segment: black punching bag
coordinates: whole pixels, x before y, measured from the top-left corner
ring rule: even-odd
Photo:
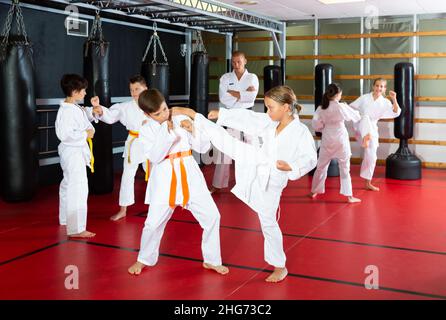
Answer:
[[[314,95],[315,111],[322,103],[323,96],[329,84],[333,83],[333,66],[330,64],[318,64],[315,68],[315,88]],[[335,177],[339,176],[339,167],[337,159],[332,159],[328,169],[327,176],[331,177]],[[323,135],[319,132],[315,132],[317,136],[321,137]]]
[[[190,93],[189,105],[196,111],[206,116],[207,116],[208,112],[208,108],[209,78],[209,58],[207,53],[203,51],[197,51],[192,54],[192,68],[191,72]]]
[[[264,67],[264,94],[272,88],[278,86],[283,85],[282,69],[280,66],[274,65],[269,65]],[[266,113],[267,110],[266,107],[264,107]]]
[[[92,32],[89,38],[84,45],[84,76],[88,81],[87,95],[84,100],[85,106],[90,106],[90,98],[98,95],[101,105],[108,108],[111,104],[111,95],[109,86],[110,82],[109,77],[109,43],[103,39],[100,26],[101,24],[99,16],[97,15],[92,28]],[[94,174],[88,170],[89,189],[92,194],[105,194],[113,191],[114,178],[113,171],[112,134],[112,126],[99,121],[98,123],[93,123],[95,130],[93,141],[94,169]]]
[[[0,179],[0,188],[2,197],[5,201],[14,202],[30,200],[36,192],[38,184],[38,150],[36,132],[37,127],[34,84],[34,70],[32,50],[26,35],[20,8],[18,4],[13,4],[8,14],[12,19],[7,20],[7,24],[3,30],[7,31],[0,38],[0,82]],[[11,25],[15,20],[20,24],[19,35],[9,36]]]
[[[414,64],[405,62],[396,64],[394,70],[394,85],[398,103],[401,108],[401,115],[394,120],[394,134],[396,138],[400,139],[400,144],[396,153],[390,155],[386,160],[386,177],[395,179],[408,180],[415,180],[421,178],[421,161],[408,149],[408,139],[413,138],[414,116],[414,103],[415,99],[414,80]]]
[[[168,104],[169,98],[169,65],[166,63],[151,63],[150,59],[146,58],[146,60],[143,60],[141,68],[141,74],[146,80],[149,88],[158,90],[162,93],[165,99]]]

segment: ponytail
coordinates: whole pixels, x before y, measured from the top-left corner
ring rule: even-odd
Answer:
[[[330,100],[343,90],[341,88],[338,84],[335,83],[329,84],[323,96],[322,100],[322,104],[321,106],[324,110],[328,108],[330,103]]]

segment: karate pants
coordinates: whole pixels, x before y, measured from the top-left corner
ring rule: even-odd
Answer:
[[[203,231],[201,248],[204,262],[213,265],[217,266],[222,264],[220,246],[220,238],[219,234],[220,220],[220,215],[211,194],[204,194],[197,197],[191,198],[187,206],[187,208],[199,223]],[[166,204],[150,204],[141,239],[140,251],[138,257],[138,261],[151,267],[157,263],[159,255],[159,248],[166,224],[171,217],[174,210]]]
[[[140,164],[135,162],[129,163],[126,156],[123,163],[123,171],[121,181],[119,197],[119,205],[126,207],[135,204],[134,195],[134,186],[135,176],[137,171]],[[146,172],[147,169],[145,163],[143,161],[143,167]]]
[[[67,226],[67,234],[69,235],[81,233],[86,230],[87,211],[88,187],[88,182],[85,161],[81,152],[67,152],[61,155],[60,161],[63,172],[63,178],[60,184],[59,193],[59,224]]]

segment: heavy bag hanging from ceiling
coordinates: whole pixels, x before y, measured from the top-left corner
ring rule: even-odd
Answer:
[[[330,64],[318,64],[315,68],[315,88],[314,95],[315,111],[322,103],[322,99],[328,85],[332,83],[333,75],[333,66]],[[332,159],[329,166],[327,173],[329,177],[339,176],[339,168],[337,159]],[[316,135],[320,137],[323,135],[316,131]],[[315,171],[313,169],[312,173]]]
[[[31,199],[37,190],[38,182],[38,159],[37,122],[35,100],[33,52],[26,31],[20,6],[18,1],[14,1],[8,13],[0,40],[0,146],[1,150],[0,157],[0,188],[3,199],[10,202],[24,201]],[[12,25],[15,20],[17,25],[17,34],[10,34]]]
[[[91,97],[98,96],[100,100],[100,104],[108,108],[111,104],[111,95],[109,85],[109,42],[104,40],[102,30],[101,20],[98,11],[97,13],[88,39],[84,45],[84,76],[88,81],[87,95],[84,100],[85,106],[89,106]],[[95,130],[95,134],[93,139],[94,173],[88,171],[89,189],[92,194],[103,194],[112,192],[114,180],[113,171],[112,136],[112,126],[101,122],[93,123]]]
[[[155,22],[153,28],[154,32],[150,39],[145,51],[142,61],[141,71],[141,75],[146,79],[149,88],[157,89],[162,93],[167,103],[169,99],[169,67],[167,59],[161,43],[160,38],[157,33],[157,27]],[[162,64],[157,61],[157,43],[161,51],[164,61]],[[153,43],[153,56],[151,60],[148,55]]]
[[[192,53],[192,60],[189,105],[196,111],[206,116],[207,116],[208,112],[209,78],[209,58],[201,36],[201,32],[197,30],[197,42],[196,51]]]
[[[403,62],[395,65],[394,70],[394,85],[398,103],[401,108],[401,112],[400,116],[394,119],[394,134],[396,138],[400,139],[400,144],[396,153],[390,155],[386,160],[386,177],[395,179],[410,180],[421,179],[421,162],[419,158],[411,152],[408,146],[408,139],[413,138],[415,93],[414,86],[414,67],[412,63]]]
[[[269,65],[264,67],[264,94],[272,88],[278,86],[283,85],[282,67],[275,65]],[[264,109],[265,113],[267,110],[266,106],[265,105]]]

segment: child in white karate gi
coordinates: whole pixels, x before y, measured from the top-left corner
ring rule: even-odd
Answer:
[[[344,122],[347,121],[359,122],[361,118],[359,112],[349,107],[347,104],[339,102],[342,96],[342,89],[336,84],[332,82],[327,88],[323,96],[322,105],[317,108],[312,120],[312,125],[315,131],[322,132],[322,136],[317,168],[313,176],[311,193],[310,195],[313,199],[319,194],[325,193],[325,182],[329,165],[332,159],[338,159],[340,174],[340,193],[348,198],[348,203],[355,203],[361,201],[353,196],[350,172],[350,164],[351,152],[349,135]]]
[[[110,108],[99,108],[93,111],[99,115],[99,120],[109,124],[120,122],[125,126],[129,133],[125,144],[125,148],[123,154],[123,171],[121,181],[119,197],[119,202],[120,210],[109,219],[116,221],[126,216],[127,207],[134,204],[134,183],[136,173],[140,164],[147,165],[143,153],[142,146],[138,137],[140,128],[146,118],[143,111],[139,107],[137,103],[140,93],[147,89],[146,81],[142,76],[138,75],[133,77],[129,80],[130,93],[133,99],[122,103],[113,104]],[[149,168],[143,168],[148,172]]]
[[[359,111],[361,115],[361,119],[356,128],[357,141],[361,141],[364,148],[364,155],[361,167],[360,176],[366,180],[366,189],[379,192],[379,188],[375,186],[371,183],[377,160],[377,151],[379,144],[379,135],[377,122],[381,119],[397,118],[400,114],[401,110],[398,104],[395,91],[390,91],[389,94],[392,102],[385,97],[387,86],[387,80],[380,78],[374,80],[372,92],[363,95],[350,104],[351,107]]]
[[[188,118],[183,116],[175,116],[169,119],[170,112],[161,93],[154,88],[141,93],[138,102],[139,106],[144,111],[148,121],[140,128],[140,139],[144,150],[144,154],[153,165],[150,174],[146,194],[146,203],[150,205],[142,234],[140,250],[137,260],[128,270],[129,274],[139,275],[145,266],[154,266],[158,260],[160,243],[165,227],[175,208],[179,205],[191,211],[203,229],[202,244],[203,264],[204,268],[213,270],[220,274],[227,274],[229,269],[221,264],[219,228],[220,224],[220,214],[208,189],[203,175],[197,163],[192,155],[192,149],[201,153],[207,152],[210,148],[210,142],[198,133],[193,135],[180,127],[180,121]]]
[[[63,172],[63,179],[61,182],[59,192],[59,221],[60,225],[66,225],[68,236],[76,238],[90,238],[95,236],[95,234],[86,230],[87,218],[87,209],[88,185],[86,165],[93,171],[93,157],[91,147],[91,139],[93,138],[95,130],[91,123],[94,119],[91,107],[85,108],[76,103],[84,99],[88,85],[87,80],[75,74],[65,74],[61,80],[61,87],[67,99],[60,102],[60,107],[57,113],[55,124],[55,129],[57,137],[61,141],[58,147],[58,153],[60,157],[60,162]],[[99,105],[99,99],[95,97],[90,100],[93,105]]]
[[[288,86],[278,86],[268,91],[265,95],[265,105],[268,109],[267,114],[241,109],[222,109],[211,111],[208,116],[209,120],[218,118],[217,125],[191,109],[173,107],[173,114],[184,114],[194,119],[193,127],[207,136],[215,147],[235,160],[235,171],[236,185],[231,191],[256,212],[259,218],[264,239],[264,257],[266,262],[274,267],[274,271],[266,278],[266,282],[278,282],[283,280],[288,273],[285,265],[286,259],[283,247],[283,237],[276,217],[282,192],[289,180],[297,180],[309,172],[316,166],[317,158],[314,140],[312,135],[306,126],[300,122],[296,112],[297,103],[295,93]],[[222,126],[233,128],[262,139],[262,146],[256,146],[245,143],[231,136]]]

